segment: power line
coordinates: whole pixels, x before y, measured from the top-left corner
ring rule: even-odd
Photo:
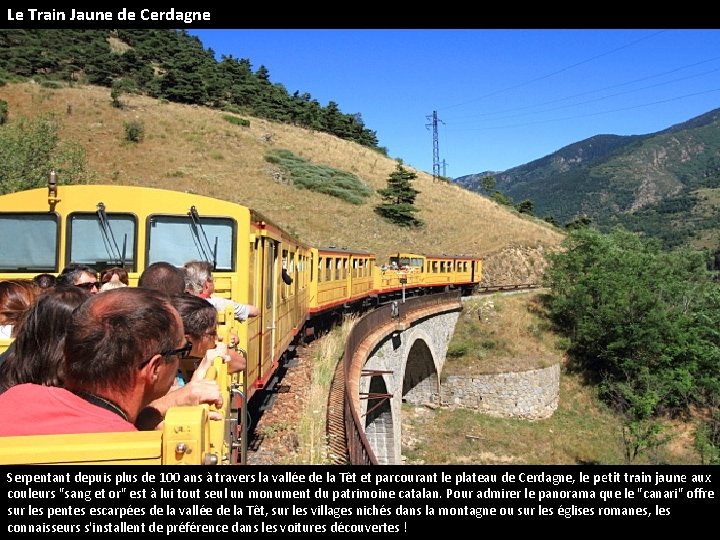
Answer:
[[[445,109],[457,107],[471,103],[505,92],[512,90],[549,78],[589,62],[635,45],[640,42],[654,37],[668,30],[662,30],[638,39],[624,45],[589,58],[536,78],[505,88],[494,91],[474,99],[441,108]]]

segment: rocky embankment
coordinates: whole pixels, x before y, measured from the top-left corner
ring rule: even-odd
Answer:
[[[480,286],[514,285],[519,284],[540,284],[547,265],[547,256],[552,250],[542,245],[536,247],[518,246],[509,246],[499,251],[486,255],[483,261],[483,278]]]

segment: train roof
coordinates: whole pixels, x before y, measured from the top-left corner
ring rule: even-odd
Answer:
[[[327,246],[328,247],[321,247],[317,248],[319,252],[325,252],[340,253],[354,255],[359,255],[373,257],[377,257],[374,253],[363,250],[357,250],[351,249],[347,247]]]

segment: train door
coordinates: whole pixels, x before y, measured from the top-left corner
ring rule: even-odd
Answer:
[[[276,274],[275,269],[277,261],[277,242],[266,237],[262,239],[264,248],[262,255],[262,302],[261,307],[262,325],[261,360],[262,382],[264,386],[273,370],[273,363],[276,355],[275,346],[276,341],[275,337],[276,329],[275,321],[277,316],[276,301]]]
[[[249,398],[261,377],[261,355],[262,343],[263,315],[262,310],[257,317],[251,318],[246,322],[248,333],[247,342],[248,350],[246,390]],[[262,297],[263,285],[262,280],[263,274],[262,270],[263,258],[262,253],[263,249],[262,238],[256,237],[250,248],[248,263],[249,275],[249,285],[248,297],[250,302],[259,308],[262,304]]]

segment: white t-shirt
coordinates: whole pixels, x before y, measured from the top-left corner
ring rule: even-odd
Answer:
[[[0,325],[0,338],[11,338],[12,336],[13,325]]]
[[[224,311],[228,305],[232,305],[234,313],[236,319],[242,322],[248,319],[249,313],[248,305],[241,304],[229,299],[219,297],[211,296],[206,299],[219,311]]]

